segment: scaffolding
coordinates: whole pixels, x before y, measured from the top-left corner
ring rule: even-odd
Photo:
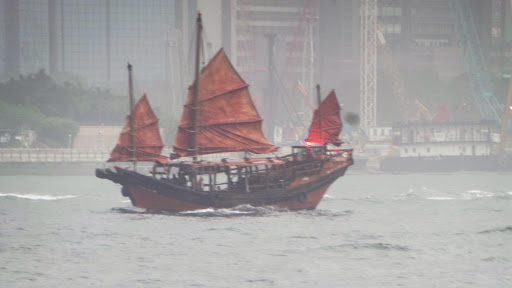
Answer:
[[[377,0],[361,0],[361,49],[360,53],[361,57],[360,92],[360,103],[361,129],[368,134],[370,128],[376,127],[376,115],[377,101],[376,97],[377,83],[376,75],[377,75],[377,21]]]

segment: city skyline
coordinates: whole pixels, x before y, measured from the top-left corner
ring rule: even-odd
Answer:
[[[312,96],[314,83],[343,92],[346,107],[358,107],[361,50],[360,43],[360,0],[318,1],[292,1],[168,0],[154,1],[149,4],[138,1],[34,1],[22,0],[12,1],[2,0],[0,7],[4,21],[0,21],[1,56],[0,67],[0,80],[33,73],[43,69],[52,76],[75,75],[87,86],[106,87],[123,94],[126,90],[126,65],[129,61],[134,67],[136,93],[148,92],[156,100],[156,104],[172,110],[181,107],[183,96],[191,80],[190,72],[187,67],[193,62],[191,50],[196,12],[202,11],[207,41],[204,48],[205,57],[211,57],[221,46],[225,49],[232,62],[251,85],[257,103],[263,112],[269,114],[262,97],[269,91],[279,90],[277,77],[281,79],[286,90],[296,92],[297,81],[301,83],[308,96]],[[456,20],[450,10],[449,1],[423,1],[381,0],[377,11],[380,31],[393,52],[393,61],[408,71],[431,70],[447,81],[465,73],[465,64],[455,25]],[[485,58],[493,72],[511,58],[510,37],[511,29],[505,30],[510,20],[510,2],[494,0],[485,3],[469,0],[474,14],[476,27]],[[308,108],[308,100],[293,96],[299,110]],[[383,70],[384,56],[379,46],[378,70]],[[388,91],[378,91],[380,99],[386,99]],[[273,35],[274,41],[271,46],[269,35]],[[273,56],[268,50],[273,46]],[[271,56],[274,63],[268,64]]]

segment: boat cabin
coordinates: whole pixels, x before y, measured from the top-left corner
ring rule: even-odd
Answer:
[[[318,173],[323,164],[322,160],[326,150],[324,146],[309,147],[305,146],[293,146],[292,154],[281,157],[257,158],[247,158],[240,160],[227,159],[225,158],[220,161],[208,161],[204,160],[163,164],[154,166],[151,173],[154,177],[189,189],[207,191],[218,191],[244,193],[273,190],[283,188],[299,178]]]
[[[209,191],[221,191],[232,192],[241,191],[246,193],[258,190],[265,190],[280,187],[286,180],[286,161],[273,158],[258,159],[232,160],[224,159],[221,161],[201,161],[172,163],[154,167],[152,174],[156,177],[170,181],[175,184],[196,190]]]
[[[323,155],[326,153],[326,147],[324,146],[292,146],[292,153],[294,160],[301,161],[311,160],[315,159],[319,159]]]

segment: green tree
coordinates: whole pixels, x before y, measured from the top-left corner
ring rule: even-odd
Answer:
[[[67,78],[60,76],[60,83],[53,79],[42,70],[39,72],[0,83],[0,128],[23,130],[35,130],[38,134],[38,139],[45,145],[52,147],[67,147],[70,133],[75,138],[79,125],[119,125],[126,114],[126,107],[118,103],[125,103],[125,96],[114,94],[107,90],[96,88],[84,88],[76,78],[72,77]]]

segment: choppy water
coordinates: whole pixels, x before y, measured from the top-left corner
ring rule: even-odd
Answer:
[[[133,208],[115,184],[89,176],[0,176],[0,287],[396,287],[512,287],[512,174],[462,174],[432,175],[346,175],[333,185],[317,210],[297,212],[249,207],[216,211],[210,210],[173,214],[152,214]]]

